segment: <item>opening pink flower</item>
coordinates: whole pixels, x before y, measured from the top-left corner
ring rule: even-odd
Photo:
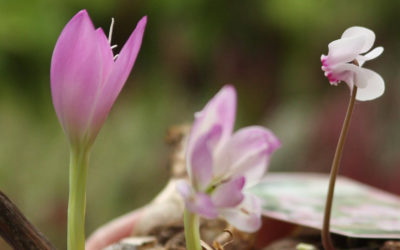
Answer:
[[[190,179],[190,184],[186,182],[179,183],[178,190],[184,198],[187,209],[206,218],[215,218],[219,216],[224,218],[235,227],[242,231],[251,232],[258,230],[261,225],[261,212],[260,203],[256,197],[244,192],[244,188],[256,183],[260,180],[266,171],[271,154],[280,146],[280,142],[270,130],[259,126],[252,126],[241,129],[233,133],[236,109],[236,92],[232,86],[225,86],[206,106],[201,112],[196,113],[192,130],[188,141],[186,157],[187,163],[187,169]]]
[[[357,100],[364,101],[375,99],[383,94],[385,88],[384,81],[380,75],[373,71],[362,67],[365,62],[377,58],[383,51],[383,47],[377,47],[369,52],[375,42],[375,35],[373,31],[367,28],[354,26],[345,30],[340,39],[331,42],[328,46],[329,50],[328,55],[321,55],[322,69],[332,85],[336,85],[342,81],[346,82],[352,91],[354,85],[358,87],[358,91],[356,97]]]
[[[64,28],[56,44],[51,61],[51,87],[53,102],[57,115],[72,145],[91,144],[98,133],[119,93],[128,77],[133,66],[140,48],[147,18],[143,17],[121,50],[117,58],[114,57],[110,42],[101,28],[95,28],[86,10],[82,10],[73,17]]]

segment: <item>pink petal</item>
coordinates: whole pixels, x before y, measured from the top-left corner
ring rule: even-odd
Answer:
[[[259,152],[252,155],[250,155],[244,160],[235,166],[235,172],[233,176],[241,175],[241,174],[245,175],[246,181],[246,187],[249,187],[254,185],[258,183],[263,177],[268,169],[270,158],[270,156],[264,152]]]
[[[213,219],[218,217],[218,212],[210,197],[210,196],[207,195],[203,193],[197,193],[194,198],[195,199],[186,202],[186,205],[189,210],[202,216],[208,219]]]
[[[147,22],[147,16],[144,16],[138,23],[135,29],[132,33],[127,41],[121,50],[116,61],[113,69],[113,73],[110,77],[108,84],[114,91],[115,97],[119,93],[127,79],[129,75],[134,64],[142,44],[143,37]]]
[[[106,117],[103,116],[107,116],[108,112],[106,113],[100,111],[101,105],[104,100],[100,99],[103,98],[102,93],[105,84],[110,75],[114,64],[113,53],[107,38],[103,30],[100,28],[96,30],[97,42],[99,46],[99,52],[101,57],[102,67],[102,80],[96,90],[96,97],[93,103],[93,107],[89,116],[88,115],[89,124],[89,128],[87,131],[88,135],[87,137],[90,144],[94,140],[102,126]]]
[[[206,218],[211,219],[218,217],[218,212],[210,197],[206,194],[199,192],[196,193],[186,181],[182,181],[177,183],[177,189],[179,193],[183,196],[185,202],[186,208],[192,212],[202,216]]]
[[[238,205],[243,201],[244,195],[242,194],[242,190],[244,186],[245,182],[245,177],[241,176],[222,184],[222,185],[218,186],[212,195],[212,200],[216,207],[221,208],[226,207],[234,207]]]
[[[228,174],[234,176],[240,176],[244,175],[246,178],[246,182],[252,183],[259,180],[266,171],[268,160],[273,152],[280,147],[281,144],[278,138],[269,130],[259,126],[252,126],[244,128],[237,131],[227,143],[218,155],[216,165],[217,167],[214,171],[214,175],[219,176]]]
[[[110,73],[112,69],[114,63],[113,56],[113,52],[110,45],[108,41],[108,39],[103,30],[103,29],[99,28],[96,30],[97,42],[99,46],[100,54],[102,59],[103,73],[103,77],[101,77],[105,80],[108,79]],[[106,81],[103,81],[102,84],[105,84]],[[99,86],[102,87],[104,86]]]
[[[94,124],[102,124],[106,118],[113,104],[118,96],[128,77],[134,64],[140,49],[146,25],[147,21],[147,17],[143,17],[138,23],[135,29],[123,47],[118,57],[113,65],[112,70],[100,93],[99,101],[97,104],[94,117],[95,117]]]
[[[103,74],[102,69],[102,60],[97,41],[97,36],[93,25],[86,11],[84,9],[74,16],[64,28],[57,42],[53,53],[51,65],[51,86],[53,102],[58,117],[66,133],[70,136],[70,140],[75,140],[83,135],[88,125],[88,117],[92,110],[98,87],[101,83]]]
[[[234,208],[225,209],[221,209],[220,214],[225,219],[232,225],[241,231],[251,233],[256,231],[260,228],[262,223],[261,220],[261,206],[260,202],[258,198],[252,195],[248,194],[243,201],[238,207]]]
[[[194,192],[194,191],[191,186],[187,182],[183,180],[179,180],[176,185],[176,187],[177,191],[181,194],[184,199],[189,199],[192,195]]]
[[[190,171],[188,173],[191,178],[195,188],[198,191],[204,191],[210,183],[213,176],[213,151],[216,143],[221,136],[222,129],[220,125],[215,125],[208,133],[203,135],[196,141],[193,149],[189,158],[191,159],[190,166]]]
[[[231,135],[233,128],[235,119],[236,109],[236,92],[233,86],[226,85],[210,100],[202,111],[198,112],[195,116],[195,120],[189,138],[187,147],[189,152],[193,150],[194,144],[197,139],[201,136],[209,131],[213,127],[217,124],[221,126],[222,130],[222,135],[219,144]]]
[[[343,34],[342,33],[342,38],[358,37],[362,37],[364,41],[364,43],[360,51],[360,53],[364,53],[370,50],[372,47],[375,41],[375,33],[371,30],[364,27],[354,26],[345,30]]]

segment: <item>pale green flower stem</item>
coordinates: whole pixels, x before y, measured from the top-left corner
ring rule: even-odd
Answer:
[[[334,248],[330,234],[330,224],[331,210],[333,201],[335,184],[336,178],[338,171],[345,141],[347,136],[351,118],[354,107],[357,92],[357,88],[358,87],[354,86],[352,92],[351,98],[348,107],[346,115],[339,138],[334,157],[332,164],[329,182],[328,192],[326,200],[322,232],[322,242],[325,250],[333,250]]]
[[[85,250],[85,219],[86,197],[86,185],[87,173],[89,158],[89,150],[80,148],[81,149],[71,149],[70,157],[69,182],[69,192],[68,215],[68,231],[67,242],[68,250]]]
[[[193,213],[186,209],[185,208],[184,217],[184,227],[185,231],[186,249],[191,250],[202,250],[201,244],[200,241],[200,230],[199,217],[197,214]]]

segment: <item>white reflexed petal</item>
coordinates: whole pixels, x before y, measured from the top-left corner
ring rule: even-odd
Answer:
[[[359,68],[361,69],[356,73],[355,79],[356,85],[361,81],[365,81],[366,82],[366,86],[362,88],[360,87],[357,92],[356,99],[360,101],[366,101],[375,99],[379,97],[384,93],[385,87],[384,81],[382,77],[377,73],[371,70],[363,68]]]
[[[251,233],[256,231],[260,228],[262,223],[261,220],[261,204],[260,200],[256,197],[247,193],[242,203],[238,207],[234,208],[225,209],[221,209],[221,216],[225,219],[232,225],[239,230],[245,232]]]
[[[344,81],[347,83],[351,90],[352,90],[354,84],[359,88],[363,88],[367,86],[367,81],[361,79],[363,75],[359,73],[364,69],[360,67],[353,64],[347,63],[346,64],[342,64],[336,67],[334,71],[335,74],[339,80]]]
[[[363,64],[367,61],[372,60],[376,58],[382,54],[384,50],[383,47],[377,47],[375,48],[366,54],[365,55],[361,55],[357,56],[356,60],[358,61],[359,66],[363,66]]]
[[[358,36],[354,37],[342,38],[331,42],[328,46],[329,50],[327,58],[327,63],[330,65],[334,65],[340,63],[344,63],[353,61],[361,52],[364,46],[365,42],[363,36]]]
[[[364,42],[362,47],[360,53],[364,53],[371,49],[375,41],[375,33],[371,30],[364,27],[354,26],[345,30],[343,34],[342,33],[342,38],[358,37],[362,37],[362,38]]]

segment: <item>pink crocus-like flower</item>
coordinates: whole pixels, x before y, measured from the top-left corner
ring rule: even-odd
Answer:
[[[72,145],[90,145],[98,133],[119,93],[128,77],[138,54],[146,24],[147,18],[142,18],[117,57],[114,56],[110,42],[101,28],[95,28],[86,10],[82,10],[74,16],[64,28],[58,40],[53,53],[51,65],[51,87],[53,102],[58,118]]]
[[[177,187],[179,191],[184,198],[187,209],[206,218],[214,218],[221,216],[241,231],[251,232],[258,230],[261,225],[261,212],[260,201],[254,195],[244,193],[244,188],[258,182],[265,173],[271,154],[280,146],[280,142],[272,132],[265,128],[258,126],[252,126],[241,129],[233,133],[236,109],[236,92],[232,86],[225,86],[206,106],[201,112],[196,113],[194,122],[188,142],[186,155],[187,169],[190,179],[190,184],[184,181],[180,182]]]
[[[354,26],[345,30],[340,39],[333,41],[328,45],[329,49],[328,55],[321,55],[322,69],[332,85],[336,85],[342,81],[346,82],[352,91],[354,85],[358,87],[358,91],[356,97],[357,100],[364,101],[371,100],[377,98],[383,94],[385,88],[384,81],[380,75],[375,72],[361,67],[366,61],[374,59],[380,55],[383,51],[383,47],[377,47],[369,52],[373,45],[375,40],[375,35],[373,31],[367,28]]]

